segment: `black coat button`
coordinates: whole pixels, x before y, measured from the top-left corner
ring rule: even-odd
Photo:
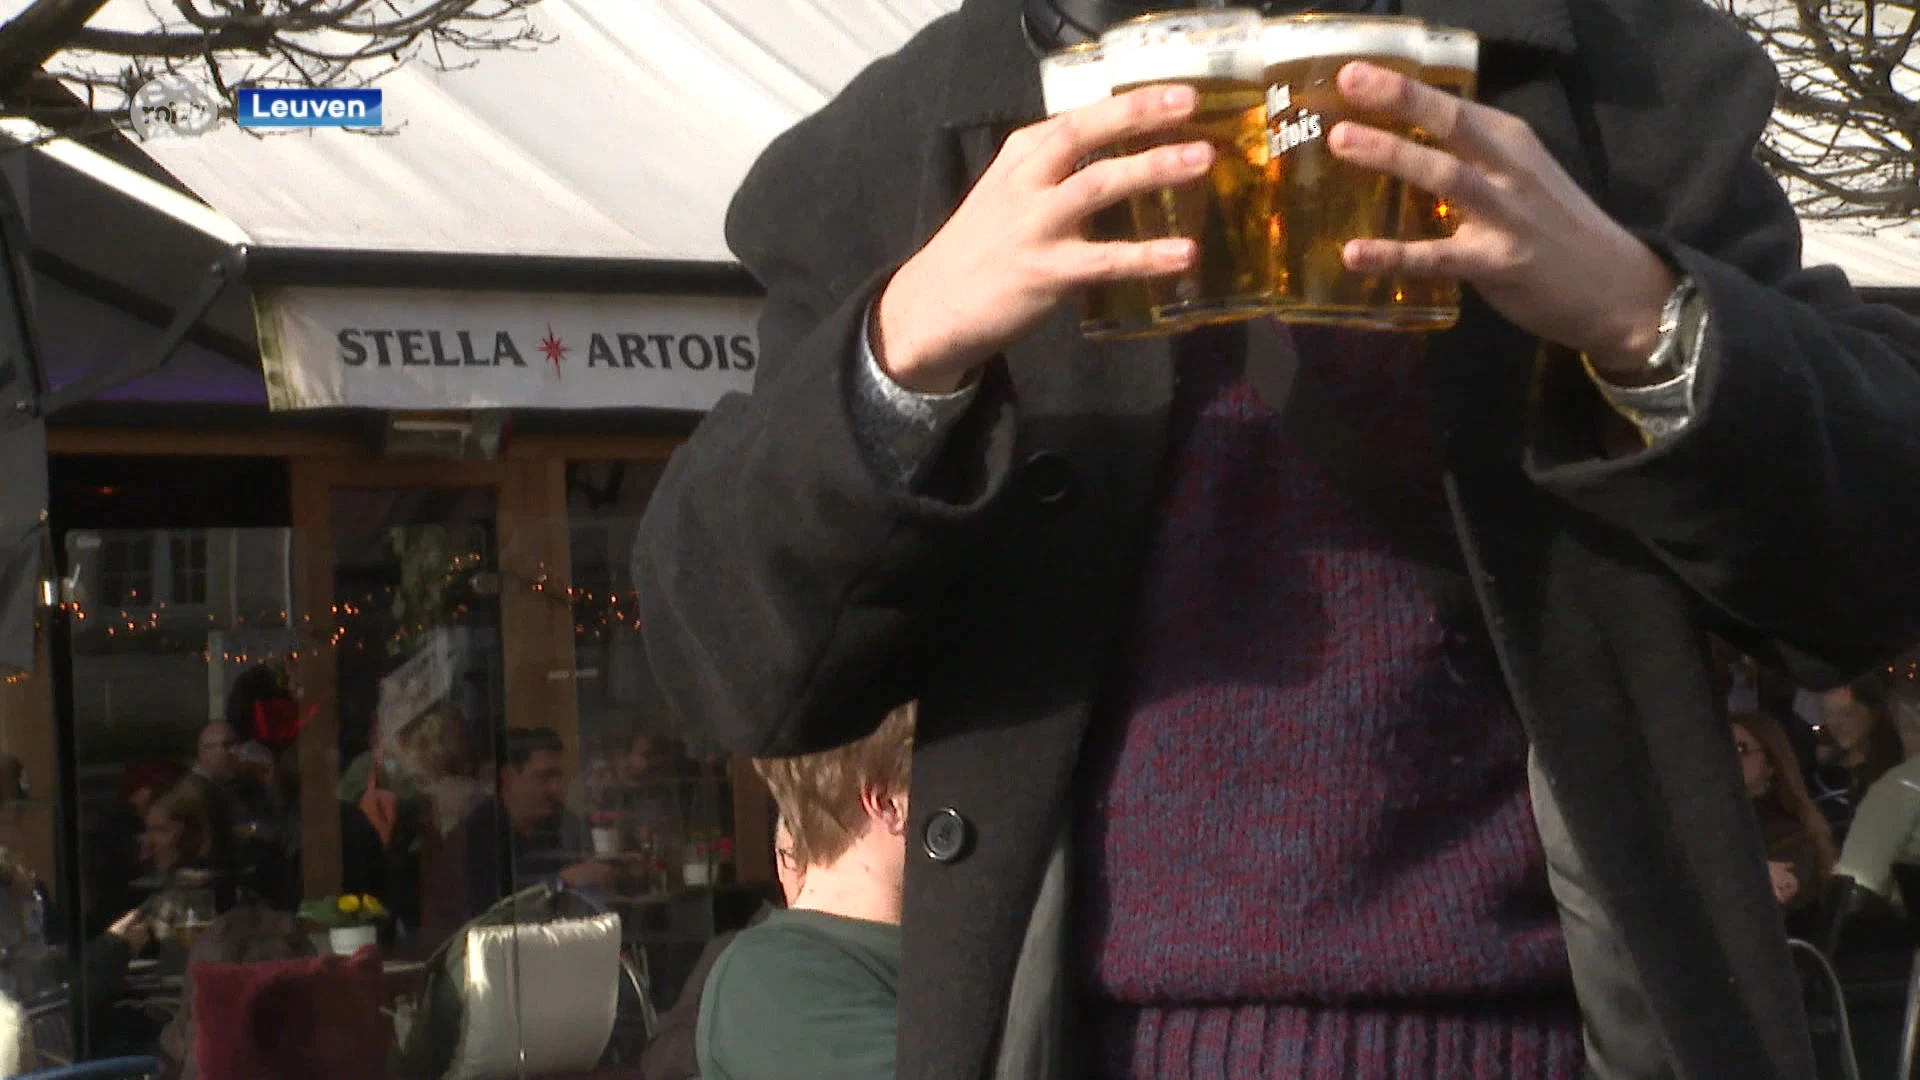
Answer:
[[[929,818],[923,829],[923,846],[929,858],[942,863],[952,863],[964,857],[970,845],[970,827],[965,818],[952,808],[942,808]]]
[[[1069,498],[1073,490],[1075,478],[1071,464],[1065,456],[1055,451],[1043,450],[1030,455],[1021,467],[1022,481],[1030,495],[1038,502],[1044,505],[1058,504]]]

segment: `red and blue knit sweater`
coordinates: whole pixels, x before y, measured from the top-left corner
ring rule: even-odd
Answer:
[[[1527,794],[1524,738],[1481,627],[1447,624],[1422,571],[1397,554],[1340,481],[1300,446],[1245,380],[1232,335],[1194,334],[1182,341],[1163,509],[1132,624],[1086,748],[1075,833],[1080,972],[1101,1076],[1332,1080],[1573,1077],[1579,1073],[1580,1045],[1562,941]],[[1403,336],[1296,330],[1296,346],[1350,426],[1399,467],[1424,519],[1450,529],[1417,345]]]

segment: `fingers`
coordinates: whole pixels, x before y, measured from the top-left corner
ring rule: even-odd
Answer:
[[[1060,279],[1080,285],[1098,282],[1159,277],[1184,271],[1191,266],[1198,251],[1194,241],[1187,239],[1162,239],[1149,241],[1074,241],[1055,250],[1053,271]]]
[[[1364,62],[1348,63],[1338,75],[1338,86],[1345,98],[1360,109],[1383,113],[1425,132],[1435,142],[1458,156],[1482,164],[1503,165],[1518,159],[1534,136],[1525,123],[1505,113],[1438,90],[1399,73]]]
[[[1448,152],[1375,128],[1351,122],[1341,122],[1329,134],[1329,144],[1335,155],[1351,164],[1396,177],[1421,190],[1445,197],[1467,213],[1483,216],[1499,214],[1502,193],[1483,172]]]
[[[1371,239],[1348,241],[1343,250],[1343,264],[1354,272],[1383,276],[1395,275],[1419,278],[1447,278],[1471,280],[1481,275],[1483,260],[1473,258],[1471,252],[1464,250],[1457,237],[1448,239],[1411,242]]]
[[[1191,86],[1145,87],[1103,99],[1015,132],[1003,149],[1015,169],[1036,185],[1049,186],[1067,177],[1087,157],[1133,139],[1171,129],[1191,117],[1197,106],[1198,96]]]
[[[1059,183],[1051,192],[1049,214],[1054,225],[1077,223],[1092,213],[1134,195],[1188,183],[1206,175],[1214,159],[1214,151],[1210,144],[1199,142],[1158,147],[1137,153],[1092,162]]]

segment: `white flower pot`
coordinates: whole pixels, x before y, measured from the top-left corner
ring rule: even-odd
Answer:
[[[690,887],[706,886],[711,883],[710,865],[703,861],[685,863],[683,867],[683,884]]]
[[[592,844],[595,855],[601,857],[611,857],[619,854],[621,850],[621,839],[619,829],[611,827],[596,827],[591,830]]]
[[[364,926],[331,928],[328,933],[331,950],[335,955],[351,956],[365,946],[377,944],[377,926]]]

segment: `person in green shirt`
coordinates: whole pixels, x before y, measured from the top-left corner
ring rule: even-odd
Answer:
[[[792,836],[792,849],[779,854],[805,873],[789,908],[740,933],[716,960],[703,988],[696,1031],[696,1054],[702,1080],[890,1080],[895,1075],[896,1009],[901,954],[900,919],[905,863],[914,707],[910,704],[892,712],[870,736],[843,747],[803,757],[755,761]]]

